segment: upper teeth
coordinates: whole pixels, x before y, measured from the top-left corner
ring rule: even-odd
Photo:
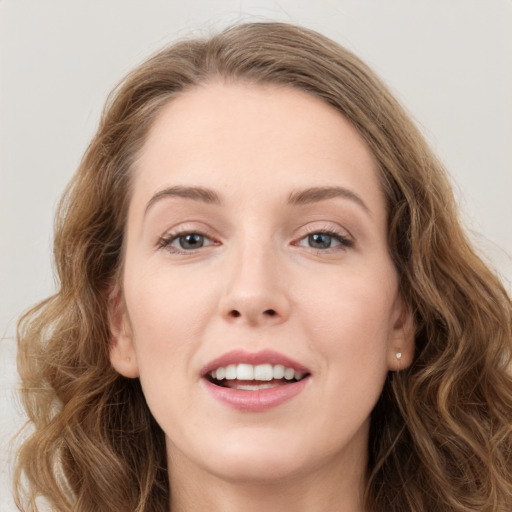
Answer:
[[[270,381],[274,379],[283,379],[290,380],[294,379],[299,380],[303,377],[303,373],[292,368],[287,368],[282,365],[260,364],[262,365],[240,364],[232,364],[225,367],[220,367],[210,372],[210,376],[214,379],[219,380],[249,380]]]

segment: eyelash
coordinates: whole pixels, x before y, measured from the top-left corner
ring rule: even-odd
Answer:
[[[197,230],[187,230],[179,232],[169,233],[159,239],[158,244],[157,243],[159,249],[165,249],[174,254],[190,254],[195,252],[204,247],[207,247],[211,245],[216,245],[220,244],[207,235]],[[190,235],[197,235],[210,242],[206,245],[201,245],[200,247],[193,249],[188,249],[180,248],[172,246],[174,242],[183,239]]]
[[[319,254],[324,253],[329,253],[333,252],[346,250],[354,246],[354,241],[347,236],[335,230],[328,228],[324,228],[320,229],[316,228],[307,229],[307,233],[299,239],[292,245],[296,245],[303,246],[298,243],[306,239],[307,239],[313,235],[326,235],[330,237],[340,244],[332,247],[324,248],[307,247]]]
[[[159,249],[165,249],[174,254],[191,254],[197,252],[199,249],[213,245],[219,245],[219,243],[204,233],[198,230],[187,230],[179,232],[171,232],[160,238],[157,245]],[[307,233],[291,245],[297,246],[306,247],[317,252],[319,254],[345,250],[354,246],[354,242],[350,238],[332,229],[310,229]],[[325,235],[338,242],[335,246],[323,248],[308,247],[300,244],[300,242],[314,235]],[[186,249],[173,246],[172,244],[191,235],[196,235],[210,242],[205,245],[196,248]]]

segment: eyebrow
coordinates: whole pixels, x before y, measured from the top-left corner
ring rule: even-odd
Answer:
[[[219,195],[214,191],[208,188],[203,187],[181,186],[171,186],[173,187],[166,188],[153,195],[146,205],[145,214],[155,203],[164,198],[171,197],[176,197],[194,200],[203,202],[207,204],[221,205],[221,201]]]
[[[360,206],[371,216],[370,210],[361,197],[354,192],[346,188],[337,186],[333,187],[328,187],[314,187],[292,192],[288,198],[288,202],[293,205],[305,205],[339,197],[353,201]]]
[[[313,187],[301,190],[291,192],[288,198],[288,203],[295,206],[310,204],[339,197],[353,201],[364,209],[367,213],[371,215],[370,210],[361,197],[354,192],[346,188],[337,186],[333,187],[328,186],[326,187]],[[222,202],[218,194],[213,190],[205,187],[187,186],[178,185],[163,189],[151,197],[146,206],[145,210],[145,214],[155,203],[164,198],[175,197],[183,198],[203,202],[207,204],[221,205]]]

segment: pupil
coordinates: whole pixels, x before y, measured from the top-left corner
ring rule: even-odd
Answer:
[[[181,248],[186,249],[194,249],[203,246],[204,241],[202,235],[195,233],[191,233],[180,237],[179,241]]]
[[[314,248],[329,248],[331,244],[331,236],[326,234],[318,233],[313,234],[308,236],[310,246]]]

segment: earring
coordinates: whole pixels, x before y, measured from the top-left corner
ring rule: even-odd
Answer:
[[[398,350],[395,354],[396,359],[397,363],[397,367],[396,370],[397,372],[401,371],[401,363],[402,353],[399,348]]]

